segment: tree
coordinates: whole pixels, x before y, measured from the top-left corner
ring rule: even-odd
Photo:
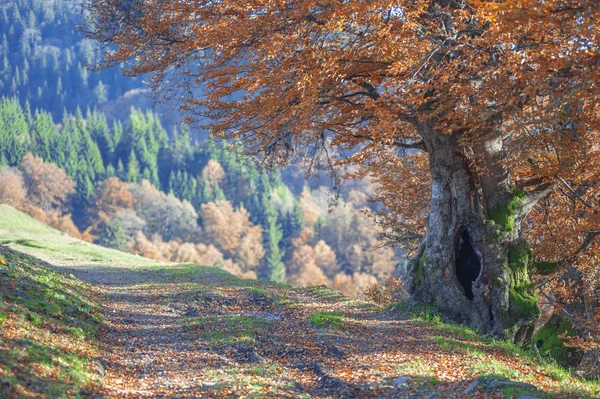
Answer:
[[[111,248],[117,249],[121,251],[127,251],[127,245],[124,234],[118,221],[112,221],[106,220],[101,226],[101,232],[98,238],[98,244],[106,247]]]
[[[181,201],[172,195],[168,195],[158,190],[148,180],[142,180],[141,184],[135,184],[129,185],[134,198],[134,207],[139,216],[147,223],[144,228],[144,232],[148,237],[158,233],[164,240],[169,241],[173,240],[177,238],[183,241],[192,241],[197,240],[200,235],[200,230],[197,223],[198,215],[189,201]]]
[[[22,174],[27,192],[28,199],[33,206],[38,207],[47,212],[53,209],[62,209],[70,194],[75,193],[75,184],[71,178],[62,170],[56,165],[52,163],[46,163],[40,158],[36,157],[29,153],[21,161],[18,168]]]
[[[265,253],[262,242],[263,230],[261,226],[256,226],[251,223],[248,212],[243,208],[235,210],[229,201],[224,200],[221,200],[201,205],[200,214],[203,224],[204,235],[210,244],[215,245],[221,252],[234,260],[245,272],[254,270],[263,258]]]
[[[102,103],[107,101],[108,99],[108,91],[106,87],[102,82],[101,79],[96,86],[94,90],[94,94],[98,103]]]
[[[130,182],[137,182],[139,179],[140,168],[139,163],[136,156],[135,151],[131,150],[129,158],[127,165],[127,181]]]
[[[22,175],[16,168],[0,167],[0,203],[7,204],[17,209],[23,209],[23,205],[27,202],[27,191],[25,187]]]
[[[522,344],[529,340],[538,314],[536,291],[529,277],[537,259],[567,264],[587,250],[598,255],[598,202],[600,137],[599,86],[593,82],[600,73],[598,57],[600,38],[595,26],[600,17],[600,3],[575,0],[548,2],[514,0],[491,2],[456,0],[417,0],[398,6],[394,1],[342,2],[259,0],[251,3],[235,1],[134,3],[124,8],[119,0],[103,0],[85,3],[89,16],[85,27],[92,37],[111,48],[98,68],[127,62],[129,75],[153,74],[151,87],[164,98],[185,92],[181,106],[190,123],[208,117],[214,136],[237,138],[269,165],[311,156],[311,165],[331,164],[336,153],[347,162],[364,167],[381,185],[380,198],[394,216],[387,225],[395,240],[417,249],[418,257],[409,267],[407,287],[415,298],[436,305],[447,317]],[[568,227],[552,233],[547,213],[558,213]],[[549,237],[560,252],[531,252]],[[206,98],[194,97],[192,86],[204,86]],[[431,195],[410,197],[425,190]],[[405,213],[418,216],[417,220],[403,217]],[[406,181],[411,174],[419,178]]]
[[[285,282],[285,266],[282,261],[284,254],[280,247],[280,243],[283,237],[282,229],[278,219],[278,214],[272,203],[272,196],[268,193],[264,193],[262,198],[264,213],[266,219],[266,223],[263,240],[266,245],[266,252],[264,260],[265,266],[265,276],[268,280],[281,283]]]
[[[26,153],[28,149],[30,138],[28,131],[28,127],[25,115],[17,100],[10,100],[3,97],[0,101],[0,139],[0,153],[6,157],[10,165],[16,165],[23,157]]]
[[[92,225],[96,225],[103,221],[111,219],[120,211],[134,208],[133,201],[134,203],[133,195],[127,183],[121,182],[117,177],[110,177],[99,184],[93,192],[90,201],[90,208],[88,214]]]

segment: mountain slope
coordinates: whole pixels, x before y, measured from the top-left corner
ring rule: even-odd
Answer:
[[[217,268],[159,263],[71,239],[6,206],[0,206],[0,239],[2,256],[0,280],[4,335],[0,344],[0,392],[9,397],[22,397],[27,390],[34,397],[75,397],[136,398],[173,397],[386,397],[419,398],[427,397],[494,398],[517,397],[528,394],[538,397],[592,397],[600,393],[600,384],[581,381],[549,363],[541,363],[532,355],[504,342],[496,342],[480,336],[468,329],[444,324],[429,310],[397,306],[395,310],[380,309],[364,302],[352,300],[324,287],[299,289],[255,280],[241,280]],[[56,320],[55,297],[34,298],[35,288],[47,295],[38,276],[51,276],[53,290],[79,286],[79,295],[66,294],[59,310],[90,327],[88,335],[82,327],[76,343],[90,347],[87,353],[69,363],[58,351],[45,351],[32,342],[32,325],[18,326],[29,318],[49,335],[61,332]],[[64,370],[51,386],[56,391],[34,391],[44,382],[23,370],[51,369],[59,366]],[[82,289],[89,300],[89,310],[80,304],[67,310],[67,304],[82,295]],[[9,250],[6,245],[49,261],[52,267],[29,256]],[[52,269],[71,273],[87,282],[54,273]],[[89,315],[73,314],[75,308],[88,311]],[[69,370],[82,378],[69,377]],[[5,331],[15,331],[8,339]]]
[[[0,96],[17,97],[22,104],[28,101],[33,111],[37,108],[49,110],[55,118],[59,118],[65,109],[73,113],[78,106],[83,109],[105,103],[122,95],[131,89],[143,87],[140,79],[125,78],[117,67],[97,73],[90,73],[83,64],[98,62],[100,54],[95,45],[76,29],[76,24],[80,19],[80,0],[43,1],[29,0],[3,1],[0,7]]]

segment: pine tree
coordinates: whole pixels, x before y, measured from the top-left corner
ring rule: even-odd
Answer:
[[[215,182],[212,188],[212,192],[214,201],[218,201],[225,200],[227,199],[225,195],[218,182]]]
[[[56,140],[57,131],[52,117],[49,113],[45,112],[36,111],[34,118],[32,133],[32,138],[33,144],[32,149],[33,153],[48,162],[52,161],[56,162],[57,161],[52,159],[52,147]]]
[[[22,109],[16,99],[11,100],[4,98],[0,100],[0,127],[2,127],[3,140],[0,144],[0,149],[8,161],[10,165],[16,165],[29,150],[29,143],[30,141],[29,130],[26,119]]]
[[[119,179],[123,181],[127,181],[127,174],[126,174],[122,160],[119,159],[118,162],[116,173],[116,175]]]
[[[92,138],[97,144],[103,160],[104,165],[107,165],[111,163],[113,159],[115,147],[114,137],[111,133],[105,115],[96,111],[92,112],[87,111],[87,115],[88,129]]]
[[[108,178],[112,177],[116,175],[116,171],[113,165],[109,163],[106,169],[106,178]]]
[[[284,231],[284,235],[287,240],[298,235],[302,231],[303,225],[303,215],[299,200],[294,198],[294,204],[293,208],[291,212],[287,213],[285,220],[286,220]]]
[[[100,79],[94,90],[94,95],[96,96],[96,100],[98,103],[102,103],[107,101],[108,99],[108,91],[106,87]]]
[[[115,220],[116,221],[106,221],[104,222],[99,236],[97,241],[99,245],[110,248],[116,249],[122,251],[127,251],[127,246],[125,237],[119,222]]]
[[[128,162],[127,175],[127,181],[130,182],[138,182],[139,178],[140,170],[140,166],[136,156],[135,152],[132,150],[130,154]]]
[[[265,246],[266,252],[264,260],[264,275],[268,280],[280,283],[285,282],[285,266],[282,261],[284,253],[279,246],[283,236],[280,225],[278,221],[278,213],[272,203],[271,197],[268,193],[264,193],[262,199],[263,211],[266,223],[263,235],[263,239]]]
[[[97,144],[90,137],[86,137],[85,148],[83,155],[87,158],[88,164],[88,173],[92,181],[96,182],[105,179],[105,170],[101,153],[99,149]]]

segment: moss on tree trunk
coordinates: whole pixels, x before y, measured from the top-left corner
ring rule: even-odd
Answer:
[[[533,253],[520,235],[522,216],[520,212],[526,194],[507,186],[501,195],[502,201],[496,199],[491,210],[486,211],[477,187],[477,181],[456,142],[450,137],[436,137],[430,152],[430,163],[432,179],[432,190],[427,231],[418,256],[408,267],[407,288],[416,300],[435,305],[446,318],[468,325],[484,333],[491,333],[519,344],[528,344],[532,335],[535,321],[539,317],[538,300],[535,289],[530,279],[530,270],[533,266]],[[502,186],[498,182],[494,187]]]

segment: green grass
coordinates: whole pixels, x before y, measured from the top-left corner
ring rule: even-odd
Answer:
[[[293,389],[294,385],[290,377],[286,375],[289,370],[276,362],[271,362],[267,363],[263,363],[231,366],[222,367],[217,370],[207,370],[207,376],[209,381],[215,384],[213,389],[223,394],[213,396],[227,396],[231,392],[228,388],[236,386],[244,386],[244,397],[253,398],[257,398],[290,397],[290,390]],[[307,393],[294,392],[294,398],[306,399],[310,397]],[[209,393],[208,397],[212,397]]]
[[[409,306],[402,303],[392,306],[392,310],[399,313],[408,320],[415,323],[423,323],[431,328],[434,334],[433,339],[440,351],[450,353],[462,353],[468,356],[469,361],[466,367],[473,378],[493,377],[530,383],[536,385],[534,376],[525,374],[513,368],[509,363],[505,363],[499,356],[505,356],[520,363],[532,365],[537,371],[543,373],[560,385],[560,390],[549,393],[536,392],[542,398],[567,396],[575,392],[581,393],[581,397],[591,398],[600,396],[600,380],[587,381],[575,376],[572,372],[559,365],[553,359],[539,359],[533,349],[520,347],[508,341],[498,339],[492,336],[481,335],[475,330],[463,325],[443,323],[434,309],[428,306]],[[409,364],[400,364],[397,373],[428,377],[432,375],[429,365],[423,362],[416,361]],[[508,398],[531,394],[531,391],[521,389],[507,388],[502,391]]]
[[[77,397],[98,377],[92,372],[90,355],[97,352],[95,341],[100,322],[98,305],[87,295],[88,287],[79,280],[53,271],[37,259],[0,246],[0,318],[2,326],[0,330],[0,398],[5,394],[23,397],[42,395],[41,397]]]
[[[225,345],[248,344],[252,344],[258,334],[269,328],[270,322],[265,319],[235,315],[233,316],[226,316],[220,317],[218,316],[206,317],[191,321],[188,325],[192,328],[193,331],[212,345],[219,346]]]
[[[149,266],[164,265],[165,263],[152,260],[131,254],[91,244],[77,240],[61,232],[47,226],[5,204],[0,204],[0,245],[7,245],[14,249],[34,256],[54,265],[68,266],[73,265],[91,265],[102,266],[108,264],[112,266],[124,265],[131,266]]]
[[[316,286],[303,288],[299,288],[300,291],[309,293],[319,298],[333,301],[337,302],[346,298],[345,296],[338,291],[332,289],[326,286],[322,285],[323,286]]]
[[[344,314],[340,312],[317,312],[310,315],[308,321],[313,325],[319,327],[325,327],[335,329],[341,328],[342,323],[344,319]]]
[[[271,296],[271,294],[266,290],[261,288],[253,287],[248,287],[247,290],[250,294],[253,294],[257,296],[261,296],[266,298],[270,298]]]

